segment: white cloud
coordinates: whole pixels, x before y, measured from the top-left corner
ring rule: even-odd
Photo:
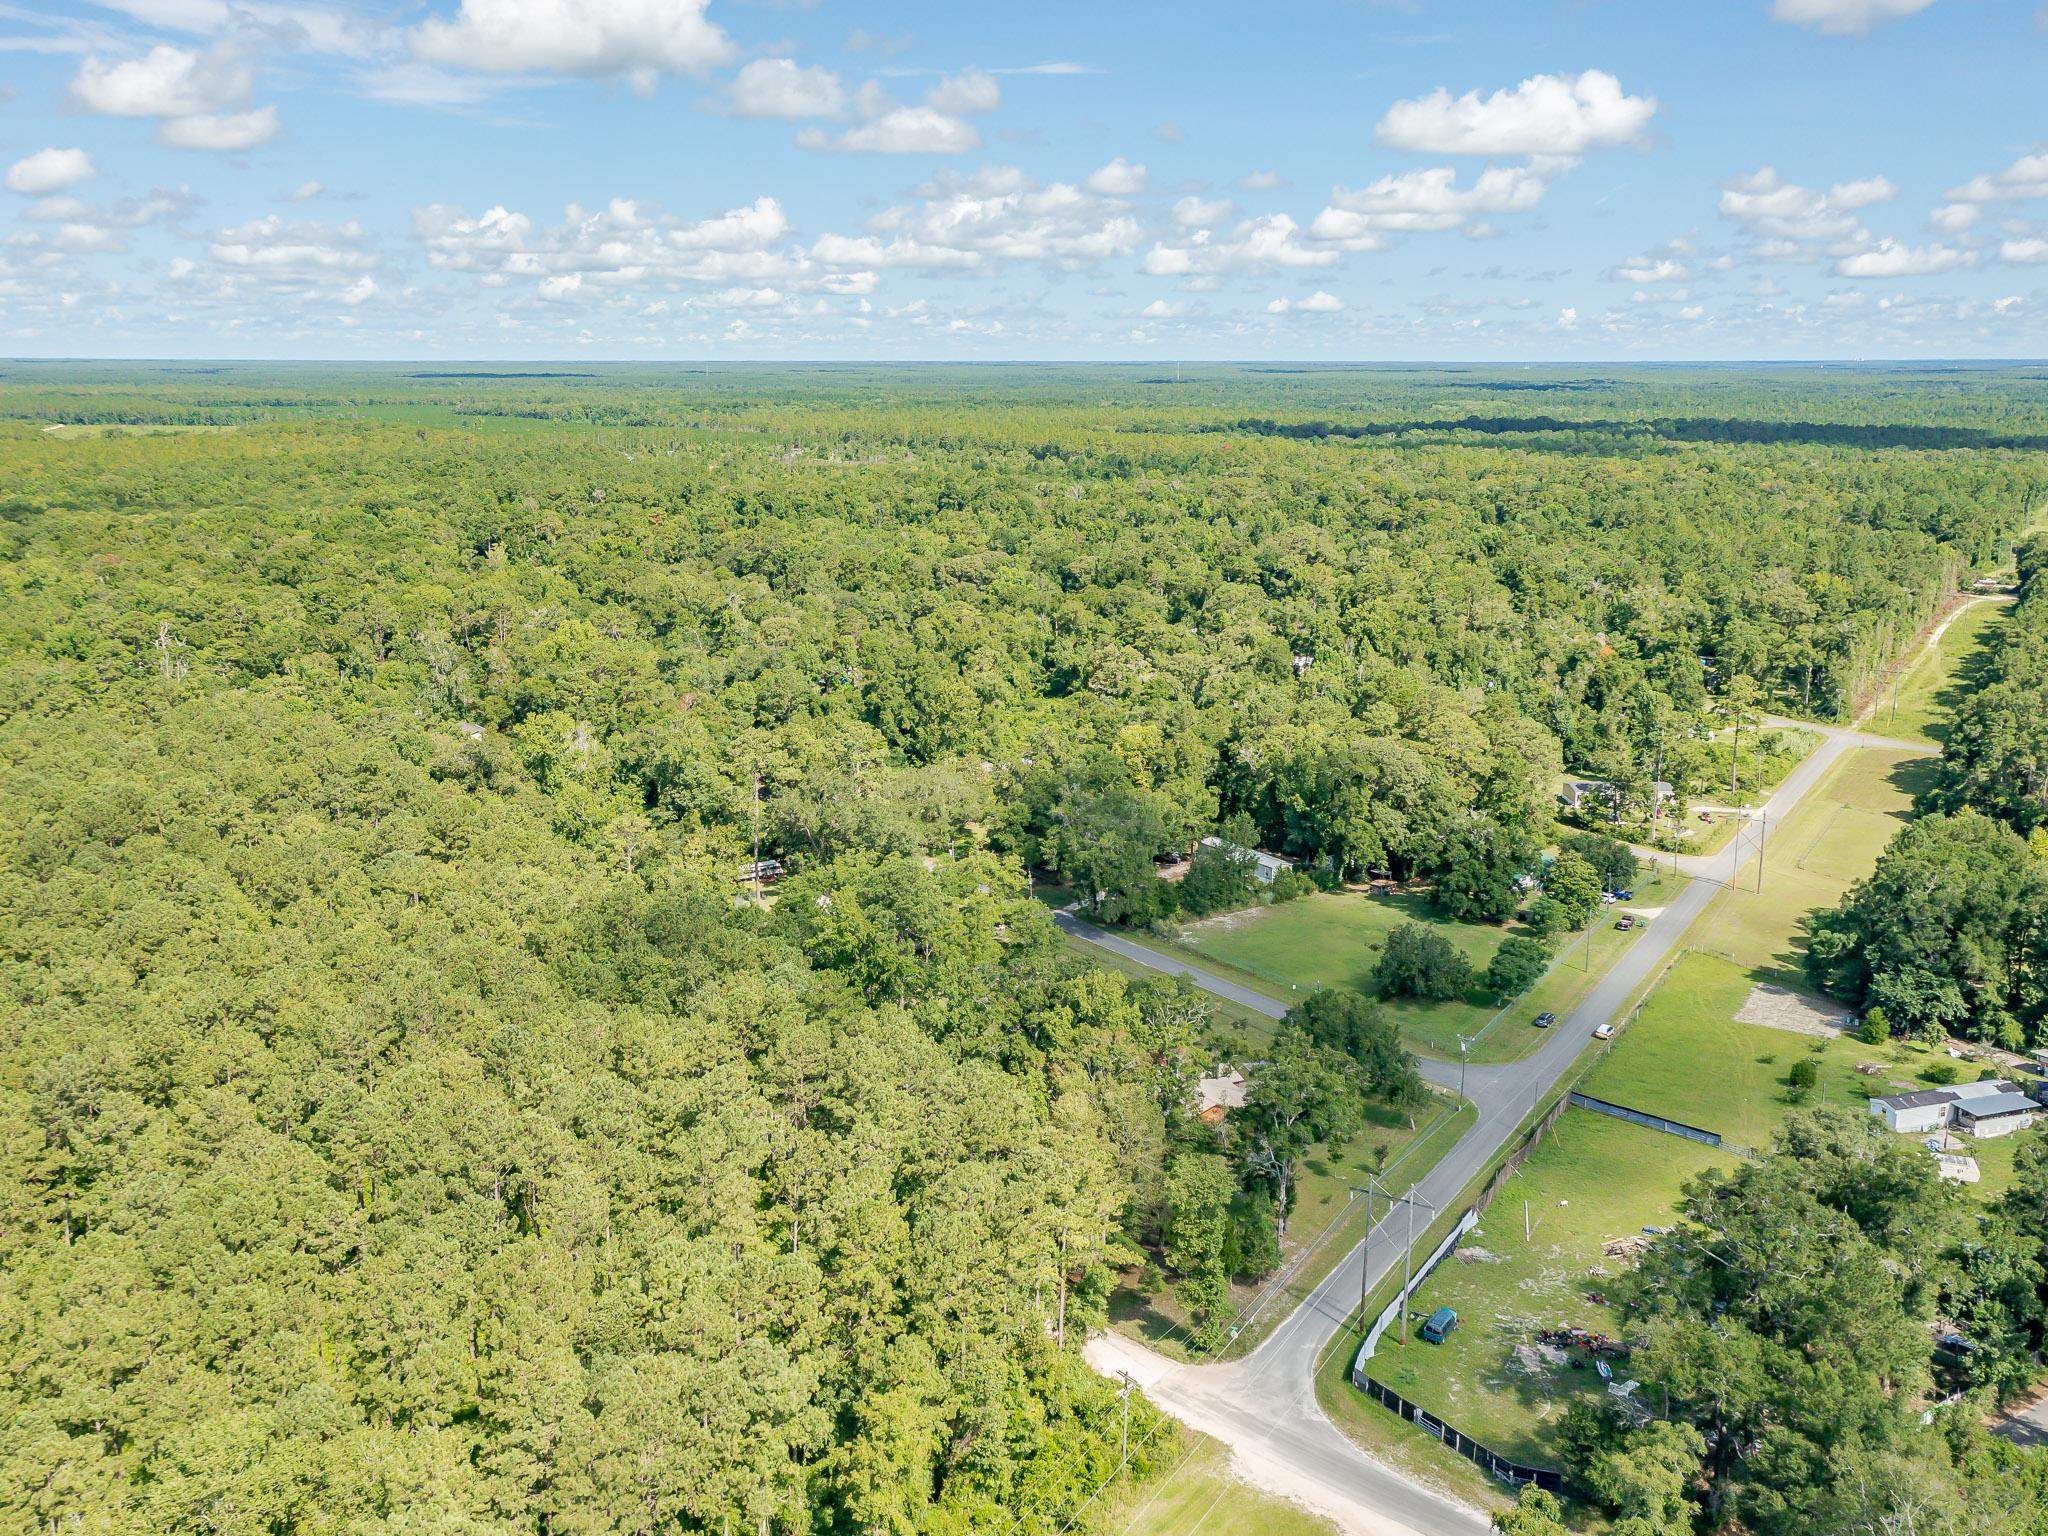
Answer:
[[[376,296],[378,288],[374,280],[366,274],[357,279],[337,295],[339,302],[352,307],[357,306]]]
[[[1772,10],[1773,19],[1802,26],[1827,35],[1865,36],[1876,26],[1914,15],[1930,6],[1934,0],[1775,0]]]
[[[423,59],[453,67],[496,72],[540,71],[583,76],[628,75],[639,88],[649,88],[658,74],[698,76],[731,60],[736,49],[724,32],[704,16],[708,0],[462,0],[454,18],[431,17],[412,31],[413,50]]]
[[[1965,202],[1952,202],[1936,207],[1928,218],[1929,227],[1938,231],[1951,234],[1960,233],[1972,227],[1982,211],[1978,205]]]
[[[2048,262],[2048,240],[2040,237],[2025,237],[2005,240],[2000,244],[1999,253],[2001,259],[2008,262],[2028,264]]]
[[[1142,164],[1133,165],[1120,155],[1086,177],[1084,184],[1089,191],[1105,196],[1129,197],[1144,193],[1148,179],[1147,167]]]
[[[846,96],[838,76],[825,67],[804,67],[787,58],[753,60],[740,71],[730,90],[730,107],[736,115],[747,117],[800,118],[837,116],[846,109]]]
[[[1911,247],[1886,237],[1870,249],[1842,257],[1835,262],[1834,270],[1839,276],[1869,279],[1881,279],[1938,274],[1971,264],[1974,259],[1969,253],[1937,244],[1921,247]]]
[[[216,48],[202,53],[169,45],[158,45],[139,57],[109,63],[95,54],[85,58],[69,89],[74,100],[87,110],[112,116],[172,118],[213,113],[247,100],[254,87],[253,70],[245,58],[231,50]]]
[[[1558,329],[1569,330],[1576,329],[1579,323],[1580,318],[1578,310],[1574,307],[1567,306],[1560,309],[1557,316],[1556,322]]]
[[[1205,200],[1197,196],[1190,195],[1180,198],[1173,206],[1173,217],[1183,228],[1194,228],[1212,225],[1230,217],[1234,210],[1234,204],[1228,199]]]
[[[947,155],[973,152],[981,147],[981,136],[964,115],[991,111],[1000,105],[1000,91],[993,77],[975,69],[940,80],[920,106],[900,106],[872,82],[861,90],[856,103],[867,120],[835,136],[814,128],[801,131],[796,142],[803,148],[840,153],[923,154]]]
[[[1181,245],[1155,244],[1144,258],[1140,269],[1149,275],[1171,277],[1212,276],[1229,271],[1327,267],[1337,263],[1337,250],[1306,247],[1299,241],[1299,226],[1286,214],[1276,214],[1240,223],[1227,239],[1213,242],[1200,232],[1193,240]]]
[[[961,154],[980,149],[982,141],[973,124],[926,106],[896,108],[834,137],[809,129],[797,140],[803,147],[843,153],[909,154]]]
[[[1499,90],[1483,98],[1476,89],[1454,99],[1445,87],[1418,99],[1396,101],[1377,126],[1375,138],[1388,147],[1418,152],[1490,155],[1577,156],[1594,149],[1639,141],[1658,107],[1654,96],[1628,97],[1613,74],[1589,69],[1577,75],[1536,75],[1511,90]]]
[[[1951,202],[1975,204],[2032,199],[2048,196],[2048,152],[2035,152],[2021,157],[2005,169],[1992,175],[1980,175],[1947,193]]]
[[[1293,300],[1283,297],[1271,301],[1267,306],[1267,313],[1277,315],[1291,312],[1330,313],[1341,311],[1347,307],[1345,301],[1325,291],[1319,290],[1307,297],[1299,300]]]
[[[90,179],[97,173],[90,155],[81,148],[44,148],[17,161],[6,172],[5,187],[11,191],[32,196],[42,196],[71,187]]]
[[[1277,190],[1284,187],[1289,183],[1275,170],[1268,169],[1251,172],[1239,178],[1237,185],[1240,190],[1249,191]]]
[[[1066,183],[1039,184],[1013,168],[991,167],[965,177],[946,171],[922,188],[923,202],[889,208],[870,222],[881,249],[898,254],[892,264],[932,265],[935,260],[955,262],[962,256],[991,260],[1046,261],[1072,268],[1135,252],[1140,238],[1140,227],[1120,202],[1092,194]]]
[[[1546,184],[1542,175],[1526,167],[1489,167],[1468,189],[1456,186],[1457,171],[1447,166],[1383,177],[1361,190],[1334,189],[1330,203],[1310,226],[1313,238],[1339,243],[1352,250],[1382,249],[1386,232],[1446,231],[1466,224],[1479,215],[1529,211],[1541,200]]]
[[[227,152],[242,151],[261,146],[274,138],[280,126],[275,107],[265,106],[252,111],[233,114],[204,114],[171,119],[160,127],[157,134],[159,142],[174,148]]]
[[[955,116],[977,115],[994,111],[1000,104],[1000,91],[997,81],[989,74],[980,70],[968,69],[940,81],[927,96],[926,104],[937,112]]]
[[[1681,280],[1688,276],[1688,269],[1686,265],[1669,257],[1645,256],[1618,265],[1611,274],[1615,280],[1636,285],[1654,284]]]
[[[358,272],[376,265],[375,257],[362,248],[363,231],[356,225],[287,224],[275,214],[218,230],[209,246],[209,254],[222,265],[278,277],[297,277],[336,272]]]
[[[1170,301],[1163,299],[1155,299],[1141,310],[1141,317],[1151,319],[1164,319],[1177,318],[1186,312],[1186,305],[1179,301]]]
[[[1888,200],[1896,194],[1891,182],[1880,176],[1836,184],[1823,191],[1784,181],[1772,166],[1763,166],[1755,172],[1723,183],[1718,210],[1760,239],[1790,242],[1819,241],[1865,243],[1869,239],[1855,215],[1861,209]]]

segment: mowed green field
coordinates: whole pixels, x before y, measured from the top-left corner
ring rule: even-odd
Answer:
[[[1808,1103],[1865,1108],[1870,1097],[1927,1086],[1919,1072],[1948,1057],[1895,1043],[1874,1047],[1846,1034],[1827,1039],[1735,1020],[1756,984],[1752,975],[1719,956],[1696,952],[1683,956],[1581,1086],[1590,1095],[1711,1130],[1740,1146],[1763,1149],[1794,1104],[1786,1080],[1796,1061],[1812,1059],[1820,1075]],[[1860,1075],[1855,1068],[1870,1062],[1883,1067],[1877,1075]]]
[[[1960,609],[1935,644],[1924,648],[1899,680],[1896,688],[1880,698],[1867,723],[1869,729],[1902,739],[1940,742],[1942,725],[1955,699],[1972,688],[1988,658],[1993,638],[2010,617],[2012,603],[1997,599],[1979,599]]]
[[[1168,948],[1279,1000],[1292,1002],[1323,986],[1374,994],[1371,975],[1391,931],[1405,922],[1420,922],[1447,936],[1481,972],[1516,925],[1496,926],[1448,921],[1418,895],[1350,892],[1317,895],[1281,905],[1255,908],[1186,925]],[[1480,1037],[1470,1050],[1473,1061],[1509,1061],[1527,1054],[1545,1037],[1528,1024],[1539,1012],[1565,1013],[1644,931],[1621,935],[1612,926],[1621,908],[1602,908],[1587,933],[1561,950],[1551,972],[1527,994],[1504,1008],[1481,988],[1459,1001],[1434,1003],[1402,998],[1385,1003],[1411,1046],[1438,1057],[1455,1058],[1459,1036]],[[1648,872],[1636,885],[1627,910],[1641,912],[1662,906],[1678,889],[1669,875]]]
[[[1707,911],[1691,939],[1692,946],[1719,955],[1752,973],[1752,978],[1798,989],[1806,986],[1800,960],[1804,921],[1810,912],[1837,906],[1851,885],[1869,875],[1886,845],[1910,817],[1913,796],[1929,775],[1932,759],[1890,750],[1860,749],[1845,754],[1771,838],[1763,870],[1763,890],[1756,890],[1757,867],[1753,859]]]
[[[1558,1454],[1550,1433],[1571,1404],[1604,1395],[1606,1387],[1580,1354],[1578,1366],[1537,1346],[1535,1334],[1544,1328],[1576,1326],[1618,1337],[1621,1321],[1604,1299],[1604,1283],[1627,1265],[1602,1253],[1602,1242],[1640,1234],[1643,1225],[1667,1225],[1687,1179],[1728,1159],[1710,1147],[1582,1110],[1569,1110],[1497,1196],[1477,1227],[1425,1283],[1411,1302],[1411,1341],[1403,1347],[1395,1329],[1384,1335],[1369,1369],[1374,1378],[1502,1454],[1531,1465],[1557,1465]],[[1456,1310],[1460,1324],[1442,1346],[1422,1341],[1418,1323],[1441,1305]],[[1628,1379],[1625,1364],[1615,1365],[1616,1380]]]
[[[1190,1435],[1190,1450],[1166,1472],[1110,1500],[1096,1528],[1120,1536],[1335,1536],[1335,1526],[1296,1505],[1251,1488],[1232,1475],[1228,1448],[1207,1437]]]

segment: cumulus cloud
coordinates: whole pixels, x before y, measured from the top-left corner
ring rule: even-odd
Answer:
[[[1928,218],[1929,226],[1938,231],[1951,234],[1963,232],[1975,224],[1981,211],[1978,205],[1965,202],[1953,202],[1936,207]]]
[[[1256,191],[1275,190],[1285,187],[1288,183],[1276,170],[1267,169],[1251,172],[1239,178],[1237,182],[1238,189],[1246,191]]]
[[[1546,184],[1542,176],[1528,167],[1489,167],[1469,187],[1459,188],[1455,169],[1439,167],[1383,177],[1360,190],[1337,189],[1310,228],[1314,239],[1339,243],[1352,250],[1376,250],[1384,247],[1386,233],[1442,231],[1466,225],[1481,215],[1529,211],[1541,200]]]
[[[1172,210],[1175,221],[1185,229],[1210,226],[1228,218],[1234,213],[1234,204],[1228,199],[1206,200],[1194,195],[1187,195],[1176,201]]]
[[[1141,269],[1149,275],[1167,277],[1213,276],[1232,271],[1327,267],[1337,263],[1338,251],[1303,245],[1298,224],[1286,214],[1276,214],[1243,222],[1224,240],[1210,240],[1203,233],[1183,244],[1156,243],[1142,260]]]
[[[1939,274],[1972,264],[1975,259],[1970,253],[1938,244],[1919,247],[1908,246],[1889,237],[1877,242],[1872,248],[1845,256],[1836,261],[1834,270],[1839,276],[1868,279],[1885,279]]]
[[[69,188],[92,178],[97,172],[91,157],[83,148],[51,148],[41,150],[16,161],[5,174],[5,185],[8,190],[30,196],[43,196]]]
[[[923,105],[908,106],[897,103],[872,84],[859,93],[856,104],[866,120],[836,135],[814,128],[799,133],[797,143],[808,149],[844,153],[953,155],[979,150],[982,138],[966,115],[989,112],[1001,104],[998,83],[987,73],[971,70],[941,80],[927,95]]]
[[[1974,204],[2034,199],[2048,196],[2048,152],[2035,152],[2021,157],[1999,173],[1978,176],[1948,192],[1947,196],[1953,203]]]
[[[1104,196],[1123,197],[1135,196],[1145,191],[1148,180],[1147,168],[1142,164],[1131,164],[1123,156],[1117,156],[1087,177],[1084,184],[1088,190]]]
[[[1277,315],[1292,312],[1319,313],[1334,313],[1347,308],[1345,301],[1325,291],[1318,290],[1306,298],[1295,300],[1284,297],[1274,299],[1267,306],[1267,313]]]
[[[1166,319],[1177,318],[1185,313],[1186,305],[1179,301],[1170,301],[1163,299],[1155,299],[1144,307],[1140,313],[1143,318],[1154,319]]]
[[[1774,0],[1771,15],[1777,20],[1802,26],[1823,34],[1857,36],[1866,35],[1877,26],[1917,14],[1930,6],[1934,0]]]
[[[715,288],[723,298],[708,293],[687,302],[746,308],[731,296],[774,290],[778,302],[796,295],[858,295],[872,290],[885,248],[855,242],[834,247],[829,236],[810,254],[789,243],[793,229],[776,198],[765,197],[706,219],[690,221],[619,198],[596,210],[570,205],[559,224],[543,227],[526,215],[499,205],[475,215],[445,204],[414,209],[414,232],[435,269],[471,274],[490,289],[521,285],[535,297],[557,301],[620,302],[645,289]]]
[[[139,57],[110,61],[96,54],[85,57],[69,88],[74,101],[86,110],[117,117],[159,119],[158,141],[172,148],[233,152],[254,148],[274,138],[280,124],[274,106],[245,111],[224,110],[243,105],[254,90],[254,70],[247,57],[236,47],[223,45],[200,51],[160,44]]]
[[[265,106],[249,112],[230,114],[203,114],[167,120],[158,130],[157,139],[168,147],[223,152],[243,151],[261,146],[274,138],[280,126],[275,107]]]
[[[846,109],[846,94],[837,74],[823,67],[804,67],[787,58],[757,59],[746,65],[734,80],[729,95],[730,108],[738,116],[794,119],[837,116]]]
[[[248,60],[234,50],[215,48],[203,52],[160,44],[139,57],[108,62],[96,54],[85,57],[69,88],[75,102],[89,111],[113,116],[173,118],[213,113],[246,100],[254,88],[254,74]]]
[[[413,50],[424,60],[460,68],[496,72],[537,71],[582,76],[629,76],[638,88],[650,88],[659,74],[698,76],[731,60],[736,50],[729,37],[704,15],[708,0],[463,0],[453,18],[432,17],[412,31]]]
[[[220,229],[209,244],[209,255],[224,266],[286,278],[299,278],[335,272],[355,273],[376,265],[375,257],[363,248],[363,230],[353,222],[339,226],[310,223],[289,224],[274,214]]]
[[[1838,183],[1821,191],[1785,181],[1772,166],[1763,166],[1755,172],[1723,183],[1718,210],[1757,237],[1792,242],[1868,240],[1856,215],[1859,210],[1891,199],[1896,189],[1882,176]]]
[[[1688,276],[1689,270],[1685,264],[1668,256],[1645,256],[1622,263],[1613,269],[1612,276],[1615,280],[1636,285],[1646,285],[1681,280]]]
[[[2004,240],[1999,247],[1999,257],[2006,262],[2025,264],[2048,262],[2048,240],[2040,237],[2024,237]]]
[[[1428,96],[1395,102],[1377,126],[1374,137],[1388,147],[1416,152],[1485,155],[1577,157],[1591,150],[1640,141],[1658,107],[1654,96],[1627,96],[1616,77],[1598,69],[1575,75],[1537,75],[1484,97],[1475,89],[1455,98],[1442,86]]]
[[[1047,262],[1074,268],[1135,252],[1141,228],[1120,202],[1059,181],[1043,185],[1012,168],[990,167],[967,177],[945,172],[921,189],[921,203],[891,207],[871,221],[870,230],[885,252],[898,253],[890,264],[963,264],[961,259]]]

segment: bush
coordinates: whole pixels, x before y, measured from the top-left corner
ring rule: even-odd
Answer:
[[[1373,979],[1383,997],[1406,996],[1441,1002],[1463,997],[1472,987],[1476,978],[1470,962],[1439,932],[1415,922],[1396,927],[1389,935],[1385,949],[1373,971]]]
[[[1280,872],[1270,889],[1274,903],[1290,902],[1315,893],[1319,888],[1318,883],[1314,877],[1297,869],[1291,869]]]
[[[1796,1061],[1789,1071],[1787,1079],[1791,1099],[1796,1103],[1803,1103],[1810,1098],[1818,1082],[1818,1067],[1811,1058]]]
[[[1527,991],[1542,977],[1549,965],[1549,951],[1541,941],[1515,934],[1504,940],[1487,968],[1484,979],[1487,987],[1501,1003],[1505,1003]]]

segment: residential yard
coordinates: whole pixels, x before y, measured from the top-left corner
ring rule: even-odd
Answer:
[[[1335,1526],[1296,1505],[1248,1487],[1231,1473],[1229,1449],[1211,1438],[1187,1433],[1189,1448],[1184,1457],[1164,1473],[1119,1494],[1109,1502],[1096,1528],[1121,1536],[1255,1536],[1335,1536]]]
[[[1577,1109],[1569,1110],[1502,1190],[1475,1229],[1411,1300],[1411,1339],[1404,1347],[1393,1329],[1383,1337],[1370,1369],[1375,1378],[1504,1455],[1531,1465],[1556,1465],[1550,1430],[1571,1404],[1604,1396],[1606,1388],[1582,1351],[1567,1352],[1538,1342],[1539,1329],[1573,1326],[1618,1337],[1621,1320],[1602,1299],[1604,1284],[1628,1265],[1603,1253],[1603,1242],[1640,1235],[1643,1225],[1667,1223],[1687,1179],[1728,1159],[1704,1145]],[[1456,1309],[1460,1324],[1442,1346],[1422,1341],[1419,1322],[1441,1305]],[[1627,1380],[1626,1362],[1616,1361],[1615,1380]],[[1393,1416],[1369,1401],[1366,1406],[1393,1423]]]
[[[1311,1291],[1365,1231],[1366,1205],[1349,1194],[1368,1174],[1397,1175],[1403,1185],[1421,1178],[1456,1142],[1476,1117],[1470,1107],[1433,1094],[1413,1117],[1383,1104],[1371,1106],[1361,1131],[1340,1147],[1319,1145],[1297,1165],[1296,1201],[1283,1247],[1281,1274],[1308,1249],[1314,1251],[1282,1287],[1274,1276],[1249,1284],[1233,1283],[1230,1303],[1242,1315],[1272,1288],[1257,1316],[1244,1318],[1241,1331],[1219,1353],[1229,1358],[1249,1351]],[[1192,1326],[1168,1279],[1150,1268],[1126,1272],[1110,1302],[1112,1324],[1175,1358],[1195,1358],[1187,1343]]]
[[[1282,1002],[1294,1002],[1321,986],[1373,993],[1371,974],[1390,932],[1405,922],[1420,922],[1443,932],[1481,971],[1516,925],[1494,926],[1443,919],[1419,894],[1346,892],[1311,896],[1290,903],[1252,908],[1184,925],[1172,941],[1132,932],[1136,941],[1191,960]],[[1456,1002],[1430,1003],[1403,998],[1385,1003],[1411,1047],[1444,1059],[1458,1055],[1457,1036],[1479,1037],[1471,1051],[1472,1061],[1511,1061],[1529,1053],[1544,1036],[1527,1025],[1540,1012],[1566,1013],[1644,930],[1618,934],[1612,925],[1620,912],[1653,913],[1679,888],[1668,873],[1646,872],[1626,907],[1602,908],[1587,933],[1563,948],[1549,974],[1528,993],[1504,1008],[1481,989]]]
[[[1919,1073],[1940,1063],[1967,1070],[1958,1075],[1976,1076],[1974,1065],[1951,1062],[1945,1055],[1896,1043],[1873,1047],[1850,1035],[1821,1038],[1769,1026],[1735,1022],[1757,983],[1753,975],[1719,956],[1692,951],[1678,961],[1581,1087],[1588,1094],[1717,1132],[1740,1146],[1763,1149],[1794,1105],[1785,1080],[1796,1062],[1811,1059],[1820,1073],[1809,1103],[1863,1108],[1871,1097],[1929,1085]],[[1857,1065],[1878,1062],[1885,1070],[1871,1077],[1857,1073]]]
[[[1867,721],[1868,729],[1904,739],[1939,742],[1946,713],[1958,697],[1977,686],[1979,674],[1987,661],[1994,636],[2008,620],[2013,606],[2007,601],[1984,599],[1972,601],[1958,610],[1934,646],[1924,646],[1893,687],[1878,699]]]

